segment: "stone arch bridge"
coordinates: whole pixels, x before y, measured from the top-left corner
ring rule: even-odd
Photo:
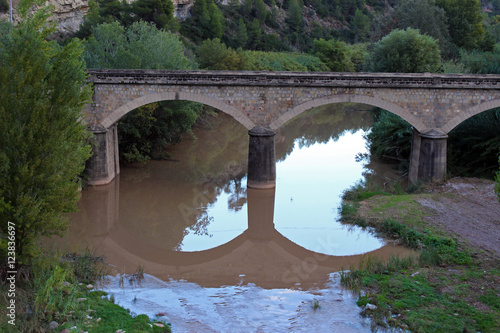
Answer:
[[[275,186],[274,131],[287,121],[311,108],[327,104],[348,102],[361,103],[379,107],[400,116],[414,127],[410,168],[410,179],[413,183],[418,179],[443,179],[446,173],[446,145],[447,133],[466,119],[479,113],[500,106],[500,75],[418,74],[371,73],[321,73],[265,72],[198,71],[145,70],[121,70],[99,69],[89,71],[89,80],[94,86],[93,101],[85,108],[84,115],[90,130],[95,133],[97,142],[94,148],[94,154],[87,166],[90,183],[96,185],[109,183],[119,172],[117,133],[117,122],[124,115],[140,106],[159,101],[170,100],[184,100],[198,102],[209,105],[229,114],[249,130],[249,153],[248,186],[255,188],[268,188]]]

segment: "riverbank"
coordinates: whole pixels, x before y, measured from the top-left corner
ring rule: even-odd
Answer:
[[[494,182],[478,179],[456,178],[444,183],[426,187],[415,194],[392,195],[361,186],[354,187],[345,192],[341,211],[343,222],[372,227],[385,236],[419,250],[420,258],[415,260],[397,259],[385,264],[369,259],[343,276],[343,285],[362,291],[357,304],[363,308],[363,314],[372,318],[374,325],[407,329],[413,332],[497,332],[500,328],[500,236],[500,204],[494,195]]]
[[[102,257],[94,255],[91,251],[86,250],[79,253],[64,253],[49,251],[40,254],[32,259],[30,264],[18,268],[14,288],[8,283],[1,283],[0,288],[1,295],[10,295],[10,288],[15,290],[15,295],[9,303],[7,297],[1,298],[0,304],[1,308],[0,313],[3,319],[0,323],[0,332],[29,332],[33,333],[52,332],[62,333],[81,332],[111,332],[122,333],[143,332],[166,333],[170,332],[170,324],[158,318],[135,314],[116,304],[113,296],[96,288],[107,271],[107,266],[104,262]],[[141,271],[132,276],[140,279]],[[0,270],[1,277],[5,275],[3,266]]]

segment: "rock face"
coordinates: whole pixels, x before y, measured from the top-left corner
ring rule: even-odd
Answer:
[[[194,0],[172,0],[172,1],[174,5],[174,16],[181,20],[185,19],[190,16],[189,15],[189,9],[193,6],[194,2]]]
[[[73,33],[77,31],[80,25],[83,21],[83,17],[88,11],[89,7],[88,0],[50,0],[50,3],[54,4],[55,7],[54,16],[53,18],[59,22],[58,26],[58,30],[61,35],[68,35]]]
[[[54,5],[55,8],[53,17],[51,19],[58,22],[58,32],[56,38],[63,38],[72,34],[78,30],[80,25],[83,21],[84,15],[89,11],[89,0],[47,0],[50,4]],[[181,20],[187,18],[189,15],[189,9],[193,6],[194,0],[172,0],[175,7],[174,16]],[[13,18],[14,22],[18,22],[18,18],[16,10],[19,0],[13,0]],[[9,19],[8,9],[5,13],[0,13],[0,19]],[[135,0],[127,1],[128,2],[132,2]]]
[[[54,14],[50,19],[58,22],[58,32],[56,38],[61,38],[70,35],[78,30],[79,26],[83,21],[83,16],[87,13],[89,8],[88,3],[89,0],[48,0],[49,3],[54,6]],[[16,9],[20,0],[13,0],[13,20],[16,24],[19,20]],[[0,13],[0,19],[9,19],[9,15],[8,11],[5,13]]]

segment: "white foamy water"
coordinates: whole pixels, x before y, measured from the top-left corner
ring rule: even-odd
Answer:
[[[107,287],[103,289],[114,296],[116,303],[136,314],[145,314],[152,318],[157,318],[172,323],[173,333],[210,332],[263,332],[371,332],[369,320],[360,316],[360,308],[355,304],[357,297],[340,287],[340,277],[338,273],[332,273],[326,286],[322,289],[303,290],[281,289],[265,289],[252,285],[223,286],[219,288],[204,288],[194,283],[182,281],[172,281],[166,282],[146,274],[140,286],[136,284],[131,285],[126,281],[122,288],[119,284],[120,276],[107,276]],[[320,308],[313,307],[316,301]]]

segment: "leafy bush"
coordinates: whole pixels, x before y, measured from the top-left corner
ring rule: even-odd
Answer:
[[[185,132],[189,131],[203,110],[202,104],[184,101],[170,101],[155,103],[141,107],[134,111],[129,113],[120,120],[119,131],[119,139],[120,161],[124,163],[139,162],[146,162],[151,158],[156,159],[160,159],[164,158],[163,150],[167,145],[179,142]]]
[[[395,29],[404,29],[409,28],[418,29],[421,34],[430,36],[436,39],[440,48],[442,55],[449,58],[454,52],[455,46],[451,43],[446,14],[442,8],[437,7],[433,1],[423,0],[413,0],[409,1],[402,1],[396,6],[378,15],[373,19],[372,23],[371,40],[379,40]]]
[[[82,283],[89,284],[98,281],[105,275],[104,260],[103,256],[97,256],[94,252],[87,248],[80,253],[67,253],[63,255],[63,259],[70,264],[70,268],[72,269],[75,279]]]
[[[265,70],[270,71],[308,71],[313,72],[324,71],[328,71],[328,68],[318,57],[310,55],[297,53],[277,52],[251,51],[244,51],[243,56],[244,54],[246,65],[246,70],[259,71]]]
[[[321,61],[327,65],[330,71],[339,72],[349,72],[354,71],[354,64],[350,61],[349,56],[349,50],[347,44],[344,42],[333,39],[327,41],[323,39],[316,40],[315,38],[314,43],[314,54],[321,59]]]
[[[407,169],[409,166],[409,159],[411,151],[412,129],[411,125],[398,116],[384,110],[377,110],[376,117],[373,127],[366,137],[371,154],[387,162],[393,163],[397,163],[400,169]]]
[[[405,30],[394,29],[389,35],[384,37],[378,42],[372,45],[366,64],[367,71],[378,72],[421,73],[426,72],[438,72],[441,66],[440,51],[436,40],[429,36],[420,34],[418,30],[409,28]]]
[[[8,0],[0,0],[0,12],[4,13],[9,11],[9,5],[7,1]]]
[[[219,38],[215,38],[212,40],[206,40],[200,45],[196,51],[197,55],[197,61],[202,69],[215,70],[241,70],[245,68],[245,60],[241,53],[235,51],[231,48],[228,48]]]
[[[475,50],[469,52],[462,50],[460,54],[460,63],[465,67],[467,71],[471,73],[484,74],[500,74],[500,44],[496,44],[493,52],[483,52]]]

